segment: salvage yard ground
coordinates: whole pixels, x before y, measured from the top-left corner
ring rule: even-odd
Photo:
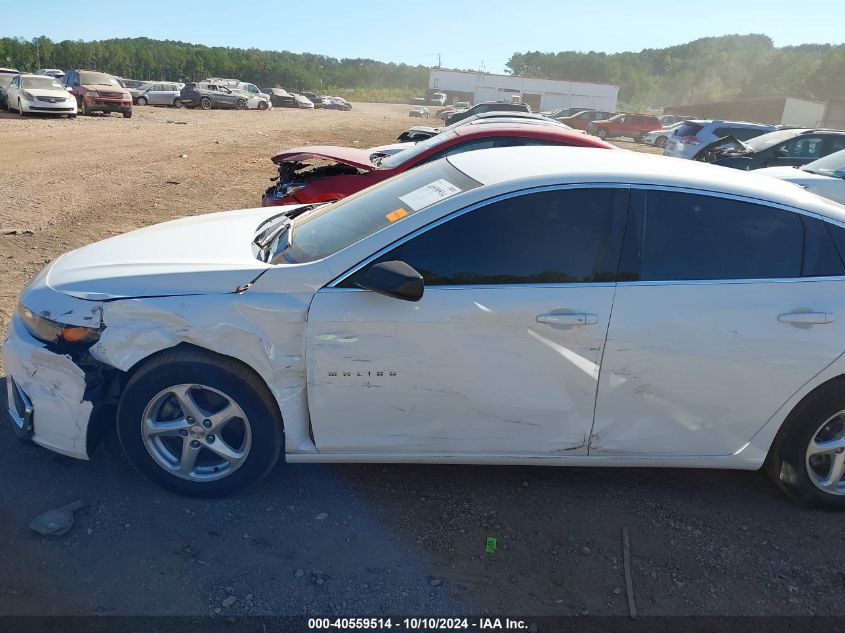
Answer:
[[[622,560],[622,527],[629,528],[634,593],[639,614],[843,614],[845,515],[806,510],[789,502],[758,472],[350,465],[280,465],[262,485],[232,498],[212,502],[172,496],[145,482],[127,463],[114,436],[107,437],[90,462],[74,461],[17,441],[0,412],[0,614],[243,614],[376,615],[384,613],[427,614],[628,614]],[[47,262],[67,250],[142,226],[190,214],[255,206],[274,171],[268,157],[276,150],[297,145],[332,144],[368,147],[389,142],[418,119],[408,119],[408,106],[355,104],[353,112],[278,110],[267,112],[201,111],[137,108],[131,121],[115,116],[57,120],[0,114],[0,314],[0,329],[5,330],[22,284]],[[35,515],[78,499],[86,502],[69,534],[45,541],[28,528]],[[485,552],[486,537],[497,538],[496,552]],[[623,147],[660,151],[621,141]],[[0,401],[5,412],[5,383]]]

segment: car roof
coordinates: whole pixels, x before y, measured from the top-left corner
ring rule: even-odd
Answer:
[[[596,137],[586,135],[580,131],[574,130],[561,125],[543,122],[526,122],[489,121],[481,125],[466,125],[457,127],[449,133],[457,137],[476,136],[485,137],[500,134],[518,136],[528,134],[535,134],[548,137],[556,137],[573,138],[580,142],[584,142],[585,137],[591,141],[597,141]],[[605,143],[609,148],[614,146]]]
[[[592,183],[636,184],[695,189],[735,195],[807,210],[845,223],[845,207],[812,194],[788,182],[739,170],[693,161],[625,150],[593,152],[588,148],[545,146],[525,146],[492,149],[456,154],[447,159],[455,167],[483,185],[494,185],[509,182],[522,181],[520,188],[556,183],[563,184]]]

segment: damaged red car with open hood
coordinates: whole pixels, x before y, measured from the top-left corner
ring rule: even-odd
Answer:
[[[262,206],[326,202],[340,199],[422,164],[461,152],[500,147],[535,145],[575,146],[588,148],[615,149],[613,145],[594,137],[553,125],[504,123],[500,124],[488,123],[484,125],[467,125],[439,134],[397,153],[387,156],[376,155],[372,150],[329,146],[312,146],[289,149],[275,155],[272,159],[278,167],[278,174],[273,185],[267,189],[262,198]]]

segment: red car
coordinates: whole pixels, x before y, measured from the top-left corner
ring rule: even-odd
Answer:
[[[325,202],[343,198],[421,164],[461,152],[498,147],[530,145],[554,145],[609,149],[616,149],[612,145],[594,137],[555,125],[539,124],[487,123],[483,125],[465,125],[432,137],[397,153],[384,157],[374,158],[372,150],[329,146],[313,146],[290,149],[273,156],[272,160],[278,167],[278,180],[262,197],[262,206]]]
[[[593,134],[602,139],[612,137],[627,137],[639,142],[645,134],[651,131],[661,129],[662,125],[659,119],[653,115],[635,114],[619,114],[604,120],[595,120],[588,124],[586,132]]]

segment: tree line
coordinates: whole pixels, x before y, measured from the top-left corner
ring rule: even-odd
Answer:
[[[53,67],[62,69],[81,68],[101,70],[121,77],[144,80],[193,81],[212,76],[242,79],[263,86],[281,86],[294,90],[311,90],[318,92],[331,88],[354,89],[406,89],[414,91],[424,90],[428,82],[428,67],[382,62],[369,59],[341,59],[315,54],[208,46],[143,38],[128,38],[86,42],[69,40],[54,42],[44,36],[31,40],[16,38],[0,38],[0,65],[10,64],[22,71]]]
[[[813,44],[777,48],[768,36],[756,34],[702,38],[685,44],[671,47],[613,54],[569,51],[554,53],[528,52],[514,54],[507,63],[508,71],[516,75],[540,76],[550,78],[615,83],[620,85],[620,102],[637,107],[677,105],[735,99],[774,96],[790,96],[820,101],[845,94],[845,45]]]
[[[813,44],[777,48],[768,36],[752,34],[702,38],[679,46],[613,54],[597,52],[514,53],[507,63],[507,72],[518,75],[620,84],[621,107],[638,108],[766,96],[792,96],[822,101],[845,94],[845,45]],[[392,99],[420,93],[428,86],[428,68],[366,59],[341,59],[315,54],[219,47],[143,38],[128,38],[86,42],[66,40],[57,43],[44,36],[33,39],[0,38],[0,64],[9,63],[24,71],[42,67],[99,69],[125,78],[191,81],[211,76],[234,77],[264,86],[280,86],[299,91],[325,92],[342,89]]]

